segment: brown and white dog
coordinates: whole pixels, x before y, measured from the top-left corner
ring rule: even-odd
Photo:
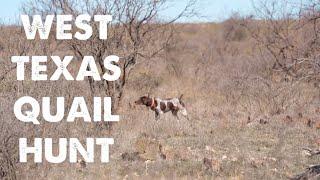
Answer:
[[[180,98],[171,98],[167,99],[153,98],[149,97],[149,95],[147,96],[143,96],[141,97],[136,101],[135,102],[136,105],[144,105],[148,107],[152,110],[155,111],[155,119],[158,120],[161,114],[163,114],[171,111],[174,116],[178,118],[178,112],[180,111],[183,116],[187,117],[187,111],[184,104],[181,99],[182,99],[183,95],[180,96]]]

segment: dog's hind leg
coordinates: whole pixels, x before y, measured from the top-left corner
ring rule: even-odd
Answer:
[[[190,120],[187,112],[186,108],[182,107],[184,108],[180,109],[182,115],[188,120]]]
[[[180,119],[178,115],[178,110],[173,110],[172,113],[179,121]]]
[[[188,114],[186,108],[185,108],[181,106],[180,108],[179,108],[182,115],[186,117],[187,115],[188,117]]]

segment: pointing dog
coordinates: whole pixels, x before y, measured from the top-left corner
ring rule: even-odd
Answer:
[[[149,96],[143,96],[141,97],[136,101],[135,102],[136,105],[144,105],[151,109],[151,110],[155,111],[155,118],[157,121],[160,117],[160,115],[171,111],[173,115],[179,119],[178,114],[179,110],[183,116],[187,117],[188,114],[184,104],[182,101],[182,99],[183,95],[182,95],[178,98],[161,99],[159,98],[152,98],[148,95]]]

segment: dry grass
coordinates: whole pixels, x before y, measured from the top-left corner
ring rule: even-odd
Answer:
[[[111,146],[111,162],[107,164],[88,164],[86,168],[80,168],[73,164],[66,163],[55,165],[46,163],[38,164],[15,164],[17,178],[32,179],[110,179],[114,178],[123,179],[177,178],[220,179],[284,179],[298,173],[309,165],[319,162],[320,158],[308,158],[301,154],[303,147],[319,148],[319,130],[315,126],[309,127],[307,123],[308,119],[315,123],[320,121],[319,115],[315,110],[320,106],[319,97],[319,90],[311,84],[304,82],[297,83],[288,81],[277,80],[276,76],[269,70],[270,63],[259,57],[254,41],[244,34],[243,29],[237,30],[229,35],[224,34],[230,27],[229,21],[222,24],[197,24],[177,25],[180,31],[176,46],[168,50],[163,56],[137,67],[130,78],[118,113],[121,117],[121,121],[115,124],[111,133],[102,125],[84,123],[80,121],[76,123],[44,124],[38,126],[26,125],[15,120],[12,108],[15,100],[20,96],[27,95],[39,98],[48,94],[52,97],[63,96],[67,98],[69,105],[73,96],[85,96],[90,101],[89,85],[85,82],[78,83],[65,81],[33,83],[29,81],[19,82],[15,81],[15,70],[11,71],[1,82],[0,91],[1,128],[4,130],[13,127],[9,132],[15,135],[9,143],[13,149],[9,152],[12,162],[17,162],[17,137],[77,137],[81,139],[91,136],[98,137],[115,137],[115,145]],[[160,121],[154,121],[154,113],[145,108],[132,106],[132,101],[149,92],[156,97],[175,97],[183,93],[190,116],[190,121],[183,118],[179,121],[168,114],[161,117]],[[11,67],[8,50],[4,49],[0,54],[3,66],[0,75],[6,72]],[[0,156],[1,163],[8,162],[2,150]],[[5,47],[12,40],[8,38],[8,42],[1,42],[0,46]],[[75,69],[78,64],[74,62],[69,69]],[[1,33],[2,38],[14,36]],[[57,51],[52,54],[68,55]],[[2,140],[6,138],[6,134],[1,133]],[[48,70],[53,73],[52,63]],[[0,148],[6,149],[5,143]],[[7,173],[7,169],[1,170]]]

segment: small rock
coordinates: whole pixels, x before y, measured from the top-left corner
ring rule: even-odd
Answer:
[[[129,175],[125,175],[125,178],[124,176],[123,180],[127,180],[129,177]]]
[[[250,163],[254,168],[258,168],[263,166],[264,165],[264,161],[253,158],[250,159]]]
[[[293,118],[291,116],[287,115],[284,119],[283,121],[288,124],[293,123]]]
[[[320,150],[320,138],[316,139],[315,138],[314,142],[319,148]]]
[[[215,152],[214,148],[210,146],[206,146],[205,149],[206,151]]]
[[[234,157],[230,160],[233,162],[237,162],[238,160],[238,158]]]
[[[86,163],[83,159],[79,159],[77,162],[77,166],[80,168],[86,168]]]
[[[129,161],[134,161],[141,160],[141,158],[139,156],[139,152],[135,152],[131,153],[126,152],[122,154],[121,155],[122,160]]]
[[[161,153],[160,154],[160,158],[164,160],[168,159],[167,158],[165,154]]]
[[[319,119],[316,123],[315,121],[315,128],[319,130],[320,128],[320,121]]]
[[[221,170],[221,163],[217,160],[213,160],[208,158],[204,158],[203,160],[203,164],[205,168],[205,170],[212,170],[218,172]]]
[[[246,124],[247,123],[248,124],[252,122],[252,120],[250,116],[248,116]]]
[[[266,119],[261,118],[259,121],[259,123],[264,125],[269,123],[268,122]]]
[[[302,153],[302,156],[306,157],[310,157],[313,155],[309,152],[311,151],[306,150],[302,150],[301,155]]]
[[[228,158],[226,155],[223,155],[222,158],[222,160],[224,160]]]

